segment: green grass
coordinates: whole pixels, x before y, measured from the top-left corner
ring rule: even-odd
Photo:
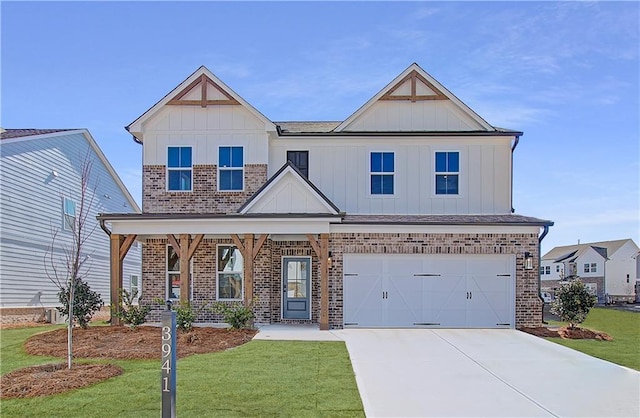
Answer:
[[[640,371],[640,314],[636,313],[603,308],[593,308],[581,327],[604,332],[613,337],[614,341],[580,340],[569,340],[557,338],[548,338],[548,340],[605,360]],[[562,322],[558,325],[567,325]]]
[[[244,345],[225,352],[191,356],[178,361],[177,378],[177,414],[182,417],[209,417],[292,416],[363,417],[364,413],[345,345],[339,342],[253,341]],[[160,361],[118,361],[111,361],[125,369],[123,375],[93,386],[64,394],[40,398],[3,400],[0,407],[1,417],[77,416],[90,417],[158,417],[161,409],[160,384]],[[3,330],[0,335],[2,347],[1,360],[2,374],[20,367],[65,360],[31,356],[22,352],[22,344],[27,337],[48,328]]]

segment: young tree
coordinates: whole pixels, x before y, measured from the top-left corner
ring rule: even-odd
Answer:
[[[561,286],[556,292],[556,298],[551,305],[551,313],[559,316],[562,321],[569,323],[569,328],[574,328],[585,320],[590,309],[595,305],[597,298],[591,294],[582,281],[578,277]]]
[[[74,320],[85,327],[94,312],[102,307],[103,303],[98,294],[89,290],[88,285],[83,279],[88,275],[92,252],[85,252],[85,246],[88,240],[95,231],[97,223],[89,218],[91,208],[94,202],[97,185],[97,180],[90,186],[93,163],[89,147],[80,161],[79,177],[79,197],[72,211],[65,207],[65,213],[63,221],[66,229],[70,231],[71,240],[64,240],[59,236],[60,228],[52,226],[52,238],[51,243],[45,255],[45,273],[50,280],[59,290],[58,295],[63,307],[57,309],[68,317],[68,354],[67,358],[68,368],[72,369],[72,332]]]

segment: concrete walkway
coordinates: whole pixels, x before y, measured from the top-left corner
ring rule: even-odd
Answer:
[[[273,340],[346,341],[366,415],[372,417],[640,417],[640,373],[584,354],[515,330],[434,329],[356,329],[321,331],[314,325],[264,325],[254,339]]]

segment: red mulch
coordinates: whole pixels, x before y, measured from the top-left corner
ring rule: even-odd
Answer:
[[[23,398],[52,395],[88,386],[122,374],[124,370],[118,366],[109,364],[73,364],[72,369],[68,369],[66,363],[57,363],[30,367],[19,369],[2,376],[1,385],[0,399]]]
[[[88,386],[121,374],[122,370],[118,366],[98,364],[74,364],[69,371],[65,363],[30,367],[16,370],[1,377],[0,399],[23,397],[46,396]],[[73,358],[144,359],[161,359],[161,329],[157,327],[144,326],[136,328],[101,326],[73,330]],[[241,345],[251,340],[257,332],[256,330],[230,330],[219,328],[197,327],[188,332],[177,332],[177,357],[181,358],[191,355],[222,351]],[[31,336],[24,344],[25,350],[28,354],[58,357],[67,357],[67,329],[58,329]]]
[[[568,327],[556,328],[539,327],[535,328],[524,327],[519,330],[540,337],[554,337],[566,339],[593,339],[603,341],[613,341],[613,338],[607,334],[599,331],[595,331],[579,327],[573,328]]]

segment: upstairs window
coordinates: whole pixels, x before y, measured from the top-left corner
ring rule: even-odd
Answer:
[[[218,183],[220,191],[239,191],[243,190],[243,170],[244,166],[243,153],[243,147],[235,147],[228,146],[219,148],[219,162],[218,166],[219,170],[219,181]]]
[[[75,230],[76,212],[76,202],[66,197],[63,197],[63,230],[73,231]]]
[[[192,191],[192,147],[168,147],[168,158],[167,162],[168,174],[168,190],[173,191]]]
[[[597,272],[597,264],[595,263],[585,263],[584,266],[584,271],[585,273],[589,273],[589,272],[593,273]]]
[[[551,267],[549,266],[545,266],[545,273],[546,275],[550,275],[551,273]]]
[[[309,151],[287,151],[287,161],[290,161],[304,176],[308,178],[308,172],[309,166],[308,162],[309,158]]]
[[[435,193],[438,195],[459,195],[459,152],[435,152]]]
[[[372,195],[394,195],[394,152],[371,152],[370,157],[370,190]]]

